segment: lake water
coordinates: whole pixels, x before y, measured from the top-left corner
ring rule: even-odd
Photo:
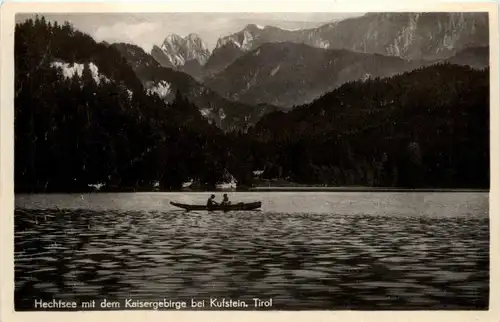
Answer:
[[[16,195],[15,228],[15,290],[16,310],[32,310],[35,299],[56,299],[82,301],[96,299],[121,300],[128,298],[143,300],[182,300],[220,298],[253,302],[251,298],[273,299],[271,309],[362,309],[366,310],[419,309],[487,309],[489,293],[489,222],[487,193],[424,193],[267,192],[263,193],[228,193],[231,201],[262,201],[262,209],[258,211],[232,212],[184,212],[169,205],[170,201],[204,204],[209,193],[168,193]]]

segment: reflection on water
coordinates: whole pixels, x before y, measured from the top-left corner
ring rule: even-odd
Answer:
[[[489,285],[489,222],[487,216],[464,212],[448,216],[402,215],[387,213],[383,215],[336,213],[334,208],[328,213],[283,213],[271,211],[215,213],[201,212],[185,213],[171,209],[146,211],[19,208],[15,211],[15,286],[16,309],[32,309],[34,299],[64,299],[78,301],[103,298],[112,299],[133,298],[147,300],[223,297],[234,299],[273,298],[273,309],[484,309],[488,307]]]

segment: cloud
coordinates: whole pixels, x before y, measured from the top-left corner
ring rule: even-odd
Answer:
[[[255,13],[251,12],[229,13],[197,12],[174,12],[170,13],[43,13],[46,18],[61,23],[68,21],[73,24],[75,28],[90,35],[97,41],[106,41],[110,43],[121,42],[134,44],[143,48],[146,52],[150,52],[154,45],[161,45],[166,36],[174,33],[183,36],[193,33],[198,34],[207,45],[210,50],[214,48],[219,37],[223,37],[239,31],[250,23],[261,25],[270,25],[287,29],[313,28],[329,21],[361,14],[361,13],[272,13]],[[28,15],[16,15],[16,19],[20,19]]]
[[[93,36],[96,40],[96,41],[119,42],[133,43],[141,47],[147,51],[150,51],[153,45],[161,42],[164,36],[161,32],[162,26],[158,23],[149,22],[129,23],[119,22],[114,24],[99,27],[94,31]]]

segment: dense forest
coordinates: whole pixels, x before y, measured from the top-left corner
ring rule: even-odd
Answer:
[[[393,187],[488,187],[489,181],[489,70],[477,71],[467,67],[445,64],[433,66],[419,69],[395,77],[348,83],[308,105],[298,107],[289,113],[275,113],[265,116],[249,134],[268,149],[260,156],[269,163],[274,172],[300,182],[346,185],[359,185]]]
[[[217,137],[223,135],[219,129],[209,124],[200,114],[198,110],[178,93],[169,106],[154,93],[145,91],[126,60],[113,47],[96,43],[92,38],[73,29],[71,25],[52,25],[42,19],[30,20],[16,27],[15,42],[15,188],[22,191],[78,191],[88,189],[88,184],[103,183],[118,187],[132,187],[147,186],[154,180],[159,180],[166,189],[178,188],[185,177],[199,175],[188,170],[199,168],[212,169],[217,167],[220,149],[217,145]],[[57,60],[85,65],[81,76],[66,77],[51,64]],[[90,61],[99,66],[99,70],[109,81],[96,82],[90,69]],[[202,180],[214,181],[214,179],[202,177]]]
[[[246,131],[226,132],[208,122],[194,105],[178,90],[173,101],[167,103],[154,93],[145,89],[127,61],[114,46],[95,42],[93,38],[76,30],[69,24],[48,23],[43,17],[17,24],[15,34],[15,188],[17,192],[83,191],[89,189],[89,184],[102,183],[109,189],[124,190],[152,189],[157,181],[160,189],[171,190],[179,189],[183,182],[194,179],[209,189],[230,173],[238,180],[239,186],[249,186],[255,183],[253,170],[264,170],[263,178],[310,184],[380,186],[385,187],[454,187],[489,188],[489,69],[479,70],[448,64],[435,65],[393,77],[348,83],[309,104],[297,107],[288,113],[276,112],[265,115],[257,124]],[[82,64],[81,74],[66,75],[56,64]]]

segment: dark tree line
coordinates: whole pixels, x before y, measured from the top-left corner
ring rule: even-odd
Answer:
[[[274,177],[279,172],[297,182],[345,185],[360,185],[394,187],[489,187],[489,70],[478,71],[465,67],[447,64],[442,64],[419,69],[396,77],[349,83],[309,104],[295,108],[292,112],[268,114],[249,134],[267,148],[262,157],[270,162],[270,177]]]
[[[17,191],[78,191],[88,189],[88,184],[103,183],[121,189],[143,187],[149,187],[157,180],[164,189],[177,189],[187,177],[200,176],[197,169],[205,168],[213,170],[214,176],[222,172],[218,161],[221,151],[217,151],[216,138],[224,134],[217,128],[207,123],[200,114],[197,108],[178,93],[172,103],[168,105],[155,94],[148,94],[127,63],[116,50],[103,44],[98,44],[89,36],[74,30],[69,24],[62,25],[50,24],[42,18],[28,21],[16,26],[15,43],[15,182]],[[80,77],[76,72],[71,78],[52,65],[56,61],[81,64],[85,67]],[[96,81],[90,67],[90,61],[99,67],[99,72],[110,81]],[[213,184],[214,178],[201,178]]]
[[[349,83],[305,106],[299,106],[289,113],[277,112],[264,116],[261,121],[247,131],[225,133],[202,117],[197,108],[178,91],[172,103],[167,104],[158,96],[147,92],[127,62],[113,46],[95,42],[91,37],[73,29],[69,24],[60,25],[37,18],[17,25],[15,35],[15,184],[16,191],[80,191],[88,189],[89,184],[102,183],[117,190],[138,189],[151,189],[156,181],[164,189],[180,189],[182,182],[192,179],[211,187],[229,173],[235,176],[240,185],[253,185],[252,170],[265,169],[264,178],[280,178],[300,183],[319,184],[406,187],[489,187],[489,70],[477,71],[453,65],[435,65],[392,78]],[[81,75],[68,76],[52,65],[56,61],[82,64],[84,68]],[[98,66],[103,78],[97,82],[90,62]]]

